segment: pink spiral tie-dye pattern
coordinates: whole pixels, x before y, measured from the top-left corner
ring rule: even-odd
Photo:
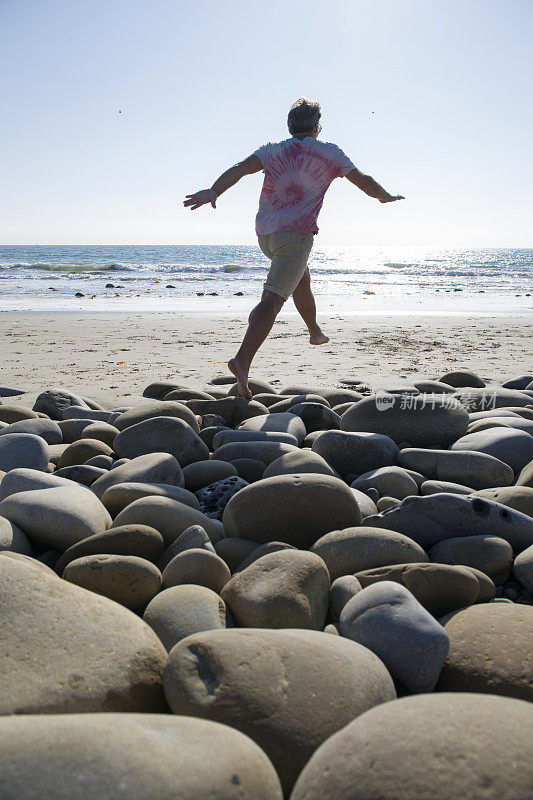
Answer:
[[[339,147],[331,143],[321,142],[309,136],[303,139],[291,138],[278,143],[269,143],[256,150],[254,154],[260,158],[265,174],[256,221],[256,234],[261,235],[290,231],[302,233],[318,232],[317,220],[323,201],[325,193],[334,179],[345,175],[353,169],[354,165]]]

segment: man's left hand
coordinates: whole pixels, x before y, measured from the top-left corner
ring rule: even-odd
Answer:
[[[212,207],[216,209],[216,201],[218,196],[213,189],[206,189],[190,195],[187,195],[183,205],[186,207],[191,207],[191,210],[195,210],[205,204],[211,203]]]

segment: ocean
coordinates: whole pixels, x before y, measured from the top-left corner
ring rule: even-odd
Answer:
[[[46,246],[0,246],[0,311],[104,311],[244,313],[248,311],[260,295],[269,263],[256,245]],[[319,312],[358,314],[531,314],[533,310],[533,249],[458,249],[454,248],[322,246],[316,242],[309,263]],[[291,302],[285,310],[295,311]]]

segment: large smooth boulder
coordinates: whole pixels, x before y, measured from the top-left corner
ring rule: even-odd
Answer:
[[[525,605],[496,603],[483,603],[460,610],[440,620],[450,638],[450,650],[437,687],[438,691],[473,692],[503,695],[531,701],[533,697],[533,664],[531,656],[531,643],[533,639],[533,607]]]
[[[22,529],[35,547],[42,549],[54,549],[65,550],[73,544],[95,534],[103,531],[110,527],[112,520],[106,509],[89,489],[79,486],[58,486],[52,488],[21,492],[9,496],[0,503],[0,515],[5,517]]]
[[[393,677],[411,692],[430,692],[436,684],[449,649],[448,636],[443,628],[406,588],[390,581],[385,581],[364,588],[355,594],[342,609],[339,620],[340,634],[372,650],[384,663]]]
[[[299,416],[287,412],[283,413],[270,413],[263,416],[256,416],[242,422],[239,427],[239,430],[274,432],[286,433],[295,436],[299,444],[301,444],[306,434],[306,429],[302,420]]]
[[[144,621],[153,629],[168,651],[176,644],[189,635],[203,631],[225,629],[226,625],[226,607],[224,602],[218,594],[204,586],[184,584],[170,587],[161,592],[150,601],[143,614]]]
[[[57,423],[49,419],[38,418],[36,419],[26,419],[10,424],[6,429],[0,429],[0,436],[8,434],[17,433],[33,434],[41,437],[49,444],[60,444],[63,440],[62,432]]]
[[[360,716],[324,743],[317,751],[303,770],[291,796],[291,800],[420,800],[448,800],[462,798],[470,800],[516,800],[530,797],[533,791],[533,718],[530,705],[522,701],[492,696],[482,697],[470,694],[433,694],[407,697],[380,705]]]
[[[478,376],[475,372],[467,370],[454,370],[446,373],[440,378],[440,382],[447,384],[449,386],[458,388],[461,387],[467,387],[484,388],[486,385],[485,381]]]
[[[405,448],[399,452],[398,461],[403,467],[421,472],[427,478],[444,481],[449,481],[477,489],[511,485],[514,475],[512,468],[506,463],[490,454],[468,450],[435,450],[416,448]]]
[[[227,604],[237,625],[248,628],[301,628],[319,630],[323,628],[329,604],[330,577],[324,561],[313,553],[292,549],[284,549],[264,555],[233,576],[222,589],[221,596]]]
[[[258,481],[244,488],[231,498],[224,511],[223,524],[227,536],[245,538],[261,543],[274,540],[286,542],[301,548],[308,548],[321,536],[331,530],[361,524],[361,512],[352,491],[339,479],[326,475],[306,474],[302,475],[282,475]]]
[[[329,736],[369,708],[395,697],[395,691],[389,674],[380,660],[367,649],[345,639],[314,631],[246,629],[204,632],[187,637],[174,647],[169,656],[164,674],[165,693],[172,711],[178,714],[220,720],[250,736],[269,756],[277,770],[287,797],[297,776],[316,748]]]
[[[167,653],[151,629],[134,614],[108,599],[71,584],[23,562],[0,556],[0,604],[2,608],[2,625],[0,631],[0,671],[3,676],[0,698],[0,714],[51,714],[99,711],[165,711],[161,683],[161,676]]]
[[[26,433],[4,433],[0,438],[0,470],[6,472],[19,468],[26,468],[44,471],[47,467],[50,457],[49,446],[45,440],[38,435]]]
[[[146,402],[129,409],[118,416],[113,424],[120,431],[146,420],[158,417],[177,418],[185,422],[198,434],[199,428],[195,415],[186,405],[175,401],[166,401],[154,400],[151,402]]]
[[[157,416],[134,424],[122,430],[114,441],[114,450],[119,457],[135,458],[142,455],[160,452],[169,453],[174,456],[182,467],[194,462],[209,458],[209,451],[206,445],[190,425],[179,418],[173,417]]]
[[[411,496],[402,501],[400,505],[381,514],[365,517],[362,525],[398,531],[410,537],[428,551],[438,542],[450,538],[474,535],[487,535],[500,537],[509,542],[516,553],[533,544],[533,519],[518,511],[490,500],[470,495],[462,496],[456,494],[443,493],[426,496]]]
[[[310,549],[324,560],[332,581],[343,575],[353,574],[360,571],[393,564],[420,562],[427,562],[428,558],[424,550],[415,542],[402,534],[382,529],[357,526],[329,532],[316,541]]]
[[[142,558],[132,555],[98,554],[81,557],[69,562],[63,572],[62,579],[108,598],[132,610],[143,610],[161,589],[161,573],[154,564]]]
[[[130,483],[143,483],[171,485],[183,487],[184,483],[183,473],[180,465],[173,455],[166,453],[153,453],[139,456],[125,463],[115,467],[91,485],[91,490],[101,499],[106,490],[117,484]]]
[[[406,588],[433,616],[438,618],[456,609],[468,606],[476,602],[480,589],[477,577],[466,567],[432,563],[413,563],[392,565],[360,571],[354,574],[363,588],[383,581],[397,582]]]
[[[62,419],[62,412],[66,409],[72,406],[80,406],[89,410],[87,403],[79,396],[62,389],[55,390],[47,390],[38,395],[33,406],[33,411],[47,414],[51,419],[56,420]]]
[[[68,548],[60,557],[55,565],[55,569],[60,575],[71,561],[90,555],[108,554],[137,556],[152,562],[156,562],[164,551],[164,544],[162,536],[156,529],[146,525],[132,524],[109,529],[84,539]]]
[[[533,459],[533,436],[523,431],[505,427],[495,427],[489,429],[470,433],[455,441],[451,447],[451,451],[477,451],[491,455],[509,465],[516,475],[523,467]]]
[[[381,467],[396,464],[399,448],[391,438],[378,433],[350,432],[331,430],[319,434],[312,444],[312,451],[318,454],[343,477],[350,474],[357,475]]]
[[[5,474],[0,483],[0,501],[11,495],[21,492],[47,488],[52,488],[60,486],[67,486],[76,487],[76,483],[68,479],[62,477],[37,470],[24,468],[17,468]]]
[[[205,529],[213,543],[223,537],[220,522],[211,519],[197,510],[179,501],[166,497],[149,496],[134,501],[121,511],[113,521],[112,528],[133,523],[138,523],[152,526],[162,534],[166,547],[170,546],[179,535],[192,525],[199,525]]]
[[[511,545],[506,541],[498,537],[480,535],[447,539],[436,544],[429,552],[430,561],[442,564],[459,565],[474,567],[487,575],[497,584],[503,584],[508,579],[513,561],[513,553]]]
[[[249,738],[227,726],[203,720],[159,714],[114,714],[83,714],[11,717],[0,720],[0,745],[3,755],[0,772],[3,800],[135,800],[279,800],[283,799],[277,774],[264,752]]]
[[[407,443],[416,447],[425,447],[437,445],[446,447],[466,433],[469,421],[468,412],[450,395],[409,395],[406,402],[405,396],[383,392],[363,399],[346,411],[342,418],[341,428],[345,431],[372,432],[386,435],[398,443]]]
[[[163,484],[132,482],[114,484],[108,488],[101,497],[101,501],[114,519],[123,509],[136,500],[150,496],[167,497],[178,501],[199,510],[199,501],[193,493],[183,488],[169,484]]]

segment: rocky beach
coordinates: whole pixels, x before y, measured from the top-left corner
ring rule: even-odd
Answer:
[[[244,400],[218,360],[240,320],[220,317],[221,336],[198,317],[183,318],[171,331],[169,315],[79,319],[75,316],[3,315],[6,354],[0,390],[0,592],[1,596],[0,789],[1,800],[146,800],[238,800],[409,800],[426,797],[512,800],[533,796],[533,376],[526,369],[529,320],[520,318],[522,335],[511,338],[512,322],[434,318],[330,321],[346,339],[296,357],[304,342],[293,318],[282,318],[260,356],[251,401]],[[366,358],[357,360],[356,325],[367,342]],[[163,370],[159,337],[175,347]],[[472,357],[456,343],[472,343]]]

